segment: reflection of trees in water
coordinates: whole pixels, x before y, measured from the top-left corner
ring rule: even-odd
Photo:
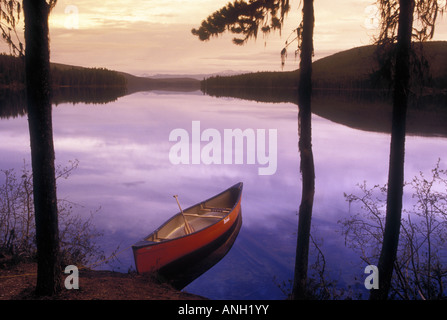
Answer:
[[[366,131],[390,133],[392,104],[391,97],[384,91],[354,91],[324,90],[313,90],[312,111],[316,115],[349,127]],[[447,95],[425,96],[411,100],[407,114],[407,134],[411,135],[447,137],[447,128],[445,124],[447,120]],[[231,97],[246,100],[271,103],[291,103],[298,104],[295,89],[265,88],[254,88],[208,87],[202,89],[205,94],[217,97]]]
[[[57,105],[63,103],[67,103],[104,104],[115,101],[120,97],[126,95],[126,87],[120,87],[60,87],[53,89],[52,95],[52,104]],[[26,99],[24,90],[0,90],[0,118],[12,118],[24,116],[26,113]]]
[[[445,257],[445,246],[447,242],[447,171],[440,168],[438,163],[431,173],[431,177],[421,173],[405,186],[411,188],[413,202],[411,208],[404,209],[400,235],[400,240],[397,259],[395,263],[395,271],[393,276],[391,293],[394,298],[401,299],[440,299],[446,297],[447,277],[447,261]],[[360,186],[360,194],[345,195],[351,209],[357,211],[349,218],[340,221],[347,245],[355,251],[365,263],[376,265],[378,260],[384,232],[387,186],[380,186],[368,187],[365,183]]]
[[[70,103],[103,104],[109,103],[115,101],[120,97],[126,95],[126,87],[117,86],[115,87],[60,87],[53,89],[52,96],[53,94],[52,100],[53,104],[57,105],[61,103]]]
[[[26,103],[25,92],[20,90],[0,90],[0,118],[10,118],[21,117],[26,114]]]

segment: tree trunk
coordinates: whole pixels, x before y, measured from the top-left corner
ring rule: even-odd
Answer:
[[[404,178],[405,141],[406,123],[406,117],[409,87],[410,69],[410,57],[414,4],[414,0],[399,0],[400,7],[396,58],[394,92],[393,101],[393,112],[391,138],[388,183],[387,206],[386,220],[382,248],[379,260],[378,270],[379,270],[379,289],[372,289],[370,296],[370,300],[387,299],[391,285],[391,281],[398,247],[401,219]]]
[[[38,269],[36,291],[37,295],[51,295],[59,291],[61,283],[61,268],[59,262],[59,243],[57,205],[54,158],[55,158],[53,142],[50,73],[49,46],[49,31],[48,27],[49,7],[45,0],[23,0],[23,6],[25,21],[25,41],[26,45],[25,54],[26,89],[33,175],[37,249],[38,255]]]
[[[315,189],[315,177],[311,133],[311,107],[312,85],[311,81],[312,69],[313,39],[314,15],[313,0],[304,0],[303,5],[303,32],[302,45],[300,59],[300,74],[298,92],[298,96],[299,112],[298,117],[299,129],[299,148],[301,160],[300,167],[302,175],[302,197],[299,209],[298,237],[297,242],[294,281],[292,295],[293,299],[306,299],[306,289],[310,235],[312,212]]]

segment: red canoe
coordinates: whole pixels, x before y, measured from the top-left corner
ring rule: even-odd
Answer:
[[[241,226],[241,199],[243,184],[238,183],[217,195],[188,208],[176,214],[148,236],[132,246],[133,250],[136,268],[138,273],[152,273],[167,270],[172,274],[183,271],[193,262],[197,262],[198,258],[208,255],[215,249],[220,248],[231,239],[230,248]],[[185,218],[194,231],[189,233],[185,227]]]

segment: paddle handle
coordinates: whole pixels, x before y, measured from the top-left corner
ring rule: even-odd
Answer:
[[[176,195],[172,196],[176,199],[178,205],[181,212],[183,213],[183,211],[178,200],[178,195]]]

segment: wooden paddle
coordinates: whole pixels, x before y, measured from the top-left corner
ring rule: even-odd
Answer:
[[[192,226],[188,223],[178,200],[178,195],[174,195],[173,197],[175,198],[180,209],[182,216],[184,220],[185,226],[185,232],[186,234],[190,234],[190,233],[194,232],[194,230]]]

